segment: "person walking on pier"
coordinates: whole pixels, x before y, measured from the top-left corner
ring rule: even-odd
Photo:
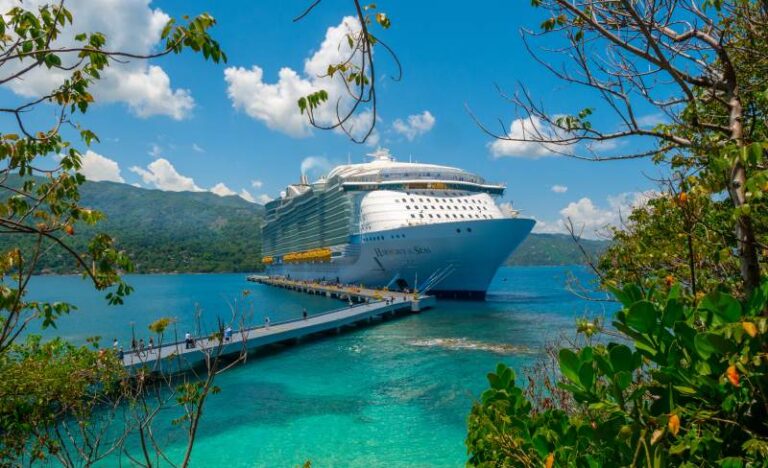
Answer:
[[[231,326],[227,326],[225,330],[224,331],[224,341],[227,342],[231,341],[232,335],[232,330]]]
[[[139,354],[141,354],[144,352],[145,344],[143,339],[142,337],[139,341]]]
[[[194,342],[190,333],[188,331],[185,335],[185,345],[186,349],[189,349],[194,347]]]
[[[120,361],[123,361],[124,357],[124,351],[123,347],[119,347],[118,353],[118,357]]]
[[[135,337],[133,337],[131,341],[131,347],[132,351],[136,351],[137,347],[137,343]]]
[[[303,308],[302,315],[304,320],[306,320],[308,317],[307,309],[305,308]]]
[[[269,329],[270,323],[270,318],[267,316],[265,316],[265,328],[268,329]]]
[[[148,347],[148,353],[151,353],[154,347],[154,344],[153,337],[151,337],[149,338]]]
[[[118,350],[119,344],[117,338],[114,338],[113,343],[113,348],[116,352]]]

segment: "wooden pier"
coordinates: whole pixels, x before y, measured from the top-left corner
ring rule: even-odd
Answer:
[[[417,312],[432,307],[435,303],[435,297],[352,287],[343,287],[252,276],[247,280],[313,294],[319,294],[351,302],[350,306],[301,318],[239,330],[233,330],[231,339],[225,341],[220,351],[220,356],[235,355],[268,345],[286,342],[295,342],[304,337],[325,332],[339,332],[345,327],[369,323],[377,318],[385,318],[396,314]],[[203,363],[206,358],[206,352],[215,353],[220,344],[219,337],[197,337],[194,341],[194,347],[188,347],[184,340],[141,351],[129,351],[124,353],[123,364],[127,367],[145,366],[154,371],[174,372],[184,370]]]

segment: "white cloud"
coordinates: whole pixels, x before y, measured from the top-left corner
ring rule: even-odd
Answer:
[[[264,183],[260,180],[252,180],[251,182],[251,186],[254,188],[258,189],[262,188],[263,184]]]
[[[409,115],[406,122],[400,119],[396,119],[393,123],[393,130],[398,133],[404,135],[409,141],[413,141],[416,137],[424,134],[430,131],[433,127],[436,121],[435,117],[427,110],[420,114]]]
[[[654,113],[638,117],[636,120],[637,124],[642,128],[650,128],[654,127],[659,124],[663,123],[667,121],[667,116],[662,113]]]
[[[564,193],[568,191],[568,187],[567,186],[559,185],[556,184],[551,187],[551,191],[555,193]]]
[[[136,182],[129,184],[131,185],[138,188],[142,188],[141,184],[137,182]]]
[[[544,233],[567,233],[567,223],[569,219],[577,234],[581,234],[585,238],[604,238],[607,233],[607,226],[622,227],[627,217],[634,209],[646,205],[649,200],[660,195],[654,191],[647,191],[643,192],[628,192],[607,197],[605,204],[599,205],[587,196],[570,203],[559,212],[561,219],[553,221],[538,220],[533,232]]]
[[[264,123],[269,128],[294,137],[308,137],[312,132],[307,116],[300,113],[297,104],[298,99],[321,89],[328,91],[329,101],[313,111],[316,122],[325,126],[337,121],[336,104],[341,98],[340,112],[343,113],[348,107],[350,100],[342,79],[338,74],[333,78],[325,77],[329,65],[343,62],[347,60],[351,51],[347,43],[347,35],[359,32],[359,23],[355,17],[345,17],[338,26],[328,28],[324,40],[317,51],[310,57],[305,60],[303,74],[287,67],[281,68],[278,73],[277,82],[269,83],[264,80],[264,70],[255,64],[249,69],[242,67],[229,67],[224,71],[228,95],[234,107],[244,112],[251,117]],[[363,124],[366,112],[362,112],[344,125],[357,137],[368,129]],[[352,60],[358,62],[359,56]]]
[[[211,192],[219,196],[231,196],[238,194],[232,190],[223,183],[220,182],[210,189]]]
[[[246,189],[242,189],[240,193],[238,195],[243,199],[251,203],[256,203],[255,199]]]
[[[82,166],[79,172],[83,174],[88,180],[95,181],[100,181],[125,182],[120,173],[120,169],[118,163],[95,152],[89,150],[82,156]]]
[[[636,208],[644,206],[651,199],[658,196],[658,192],[652,191],[644,192],[629,192],[607,197],[608,206],[604,208],[596,206],[590,198],[585,197],[567,206],[559,212],[563,218],[560,222],[565,229],[565,220],[570,219],[577,232],[582,232],[584,237],[589,238],[600,237],[607,226],[622,227],[627,216]]]
[[[504,157],[519,157],[536,158],[548,156],[556,156],[560,153],[569,153],[573,145],[564,145],[546,144],[535,141],[529,141],[545,138],[558,138],[558,131],[534,116],[528,118],[520,118],[511,122],[507,135],[508,139],[496,139],[488,144],[491,155],[497,158]]]
[[[144,183],[159,189],[169,191],[203,191],[205,190],[196,185],[192,178],[179,174],[171,163],[164,158],[160,158],[149,164],[146,169],[136,166],[131,167],[130,171],[139,175]]]
[[[204,153],[205,151],[202,147],[195,143],[193,143],[192,146],[193,151],[200,153]]]
[[[256,201],[260,204],[265,204],[273,200],[273,198],[266,194],[260,194],[256,199]]]
[[[108,40],[104,49],[125,51],[141,55],[146,55],[159,49],[161,31],[170,17],[160,9],[151,9],[148,0],[70,0],[65,4],[74,16],[74,25],[67,27],[53,44],[54,48],[72,46],[79,43],[74,41],[75,34],[82,32],[103,32]],[[101,73],[102,78],[90,88],[98,102],[124,102],[135,115],[142,117],[164,115],[178,120],[187,117],[194,106],[194,101],[188,90],[172,88],[168,74],[160,67],[138,59],[123,63],[115,62]],[[63,83],[71,72],[43,67],[38,67],[19,79],[8,82],[7,86],[16,94],[27,97],[36,97],[46,94]],[[0,0],[0,11],[6,11],[12,7],[20,5],[33,10],[50,0],[13,0]],[[76,54],[65,54],[62,58],[65,66],[72,65],[77,59]],[[19,68],[25,66],[27,62],[21,61],[14,65]]]

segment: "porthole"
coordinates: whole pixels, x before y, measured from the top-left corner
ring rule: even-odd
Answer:
[[[457,233],[460,233],[461,231],[460,227],[459,229],[458,227],[456,230]]]

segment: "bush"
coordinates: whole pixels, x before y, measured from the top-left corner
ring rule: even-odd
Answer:
[[[501,363],[488,377],[490,387],[473,407],[469,420],[467,443],[471,464],[481,466],[566,466],[583,467],[620,466],[768,466],[768,387],[767,320],[763,315],[768,299],[768,280],[746,300],[742,301],[718,289],[696,301],[682,294],[679,285],[661,289],[644,290],[633,284],[611,291],[622,306],[612,325],[626,343],[597,344],[576,349],[562,349],[559,353],[560,378],[558,387],[571,395],[577,403],[573,409],[552,408],[541,411],[535,409],[516,382],[514,371]]]

